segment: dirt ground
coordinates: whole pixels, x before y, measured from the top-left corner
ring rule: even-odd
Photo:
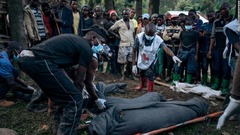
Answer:
[[[51,117],[44,113],[38,114],[31,112],[27,111],[26,108],[27,103],[22,101],[16,101],[16,103],[13,107],[7,108],[0,108],[0,128],[9,128],[17,131],[19,135],[52,135],[51,127],[52,123],[51,121]],[[216,130],[216,126],[218,118],[213,118],[200,122],[179,127],[169,131],[163,133],[163,134],[172,135],[240,135],[240,129],[239,131],[240,126],[239,121],[227,121],[225,125],[222,130]],[[169,87],[159,86],[155,84],[154,87],[154,91],[162,94],[166,99],[170,100],[181,101],[185,101],[194,97],[199,97],[198,95],[192,94],[177,93],[172,91]],[[137,91],[133,89],[138,85],[138,81],[133,80],[126,77],[123,82],[127,83],[127,87],[125,90],[125,94],[115,94],[111,95],[125,98],[132,98],[140,96],[147,93],[147,87],[141,91]],[[117,82],[119,82],[120,77],[115,77],[107,73],[104,74],[97,71],[95,80],[96,82],[101,81],[107,84]],[[221,110],[223,101],[221,100],[213,100],[209,102],[209,113],[217,112]],[[88,135],[87,130],[80,131],[79,134],[84,135]],[[28,81],[29,84],[33,85],[32,81]]]

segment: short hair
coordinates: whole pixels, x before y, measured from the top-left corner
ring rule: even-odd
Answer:
[[[196,10],[194,9],[190,9],[189,12],[193,12],[193,13],[197,14]]]

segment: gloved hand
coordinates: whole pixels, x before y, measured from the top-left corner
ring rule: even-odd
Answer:
[[[103,104],[107,101],[104,99],[97,98],[99,99],[95,100],[95,102],[99,110],[102,110],[106,108],[107,107]]]
[[[174,62],[174,63],[178,63],[176,62],[181,63],[182,62],[178,57],[174,56],[172,58]]]
[[[133,66],[132,67],[132,72],[136,75],[138,71],[137,70],[137,66],[135,65]]]
[[[82,91],[82,95],[83,99],[85,99],[89,98],[89,93],[85,90],[87,89],[83,89]]]
[[[231,97],[230,96],[230,101],[227,107],[224,112],[219,119],[217,125],[217,129],[221,129],[223,126],[226,120],[231,116],[237,112],[240,107],[240,100],[236,100]]]

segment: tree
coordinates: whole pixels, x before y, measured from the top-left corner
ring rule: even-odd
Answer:
[[[8,9],[9,17],[10,27],[10,31],[11,39],[16,41],[22,44],[23,46],[23,48],[28,48],[26,39],[25,30],[23,24],[23,4],[22,0],[8,0]]]
[[[137,17],[142,15],[142,0],[136,0],[136,9],[135,7],[136,15]]]
[[[105,10],[108,11],[112,9],[115,9],[114,4],[114,0],[104,0]]]
[[[148,12],[150,15],[154,13],[159,13],[159,10],[160,0],[149,0],[149,8]]]

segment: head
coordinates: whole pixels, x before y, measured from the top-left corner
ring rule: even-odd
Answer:
[[[186,20],[185,26],[185,30],[192,30],[192,26],[194,22],[195,21],[191,18],[189,16]]]
[[[157,24],[158,15],[159,14],[155,13],[151,15],[151,22],[155,24]]]
[[[101,17],[102,15],[102,10],[101,6],[97,5],[94,10],[94,13],[96,17]]]
[[[195,9],[191,9],[190,11],[189,9],[188,16],[189,17],[193,19],[193,20],[197,19],[197,13]]]
[[[14,57],[18,57],[19,54],[21,50],[21,44],[19,44],[19,43],[15,41],[12,41],[8,43],[7,46],[5,46],[7,54],[8,54],[9,58],[9,59],[13,59]]]
[[[228,3],[223,3],[220,8],[220,13],[223,18],[224,16],[224,18],[229,16],[229,11],[231,8],[230,4]]]
[[[124,9],[122,12],[123,20],[125,21],[129,20],[129,10],[128,9]]]
[[[142,16],[138,16],[137,19],[138,24],[142,23],[143,19],[142,21]]]
[[[89,7],[87,6],[83,6],[82,9],[82,11],[81,11],[84,16],[89,16]]]
[[[77,0],[71,0],[71,3],[70,4],[73,11],[77,11],[78,7],[78,3]]]
[[[178,19],[179,21],[178,16],[174,16],[171,18],[171,22],[172,26],[177,26],[178,24]]]
[[[109,16],[111,20],[116,20],[117,18],[117,12],[114,10],[110,10],[109,12]]]
[[[132,9],[131,7],[130,12],[129,18],[132,19],[133,19],[136,13],[135,9],[133,7]]]
[[[156,31],[156,26],[152,23],[150,23],[146,25],[145,28],[145,34],[146,40],[152,40],[154,38]]]
[[[50,15],[50,7],[48,3],[42,3],[41,8],[42,6],[42,10],[45,15]]]
[[[107,31],[106,30],[102,28],[97,25],[93,25],[93,27],[92,25],[90,29],[91,29],[88,33],[87,31],[86,35],[83,37],[91,43],[91,44],[97,46],[95,45],[101,44],[106,42]]]
[[[39,7],[41,4],[39,0],[30,0],[30,6],[33,7]]]
[[[158,15],[157,22],[157,23],[159,26],[163,25],[165,21],[164,20],[164,16],[165,15],[162,14]]]
[[[63,7],[67,5],[68,3],[68,1],[66,0],[60,0],[60,7]]]
[[[207,16],[209,23],[213,23],[215,19],[215,12],[213,11],[211,11],[207,13]]]
[[[145,25],[149,23],[150,15],[148,13],[144,13],[142,16],[143,20],[142,24]]]

